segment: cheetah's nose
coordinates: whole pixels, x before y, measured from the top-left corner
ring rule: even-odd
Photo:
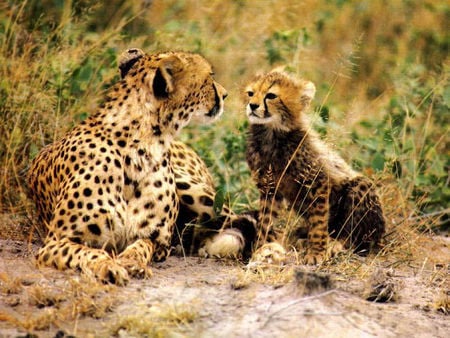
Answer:
[[[250,103],[249,105],[251,110],[254,111],[259,108],[259,104]]]

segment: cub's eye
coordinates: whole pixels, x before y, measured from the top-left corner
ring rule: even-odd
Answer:
[[[247,91],[247,95],[250,97],[251,97],[255,94],[251,91]]]
[[[267,93],[265,97],[266,99],[270,99],[271,100],[277,98],[277,95],[272,93]]]

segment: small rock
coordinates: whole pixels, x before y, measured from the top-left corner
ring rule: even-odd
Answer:
[[[298,268],[294,273],[294,282],[297,288],[301,291],[303,295],[307,295],[322,292],[328,290],[332,288],[332,281],[330,275],[322,273],[305,271]]]

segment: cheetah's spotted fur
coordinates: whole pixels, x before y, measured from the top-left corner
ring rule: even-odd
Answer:
[[[60,140],[44,148],[32,163],[29,173],[30,192],[36,203],[40,221],[48,226],[48,234],[37,258],[39,265],[76,269],[95,275],[100,280],[124,284],[132,276],[149,275],[147,265],[152,259],[163,260],[169,251],[180,204],[179,199],[182,179],[176,176],[172,167],[171,156],[176,160],[176,142],[171,149],[173,137],[192,119],[213,120],[222,113],[225,89],[213,80],[211,66],[204,58],[196,54],[176,52],[140,56],[130,67],[125,77],[108,91],[106,102],[90,117],[77,126]]]

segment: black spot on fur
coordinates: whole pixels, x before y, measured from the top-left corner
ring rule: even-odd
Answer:
[[[192,196],[188,195],[182,195],[181,198],[184,203],[189,205],[193,205],[194,203],[194,198],[193,200]]]
[[[206,213],[202,213],[201,218],[202,222],[207,221],[208,221],[212,218],[211,217],[210,215]]]
[[[155,206],[153,202],[149,202],[145,204],[144,207],[146,209],[150,209],[155,207],[153,206]]]
[[[200,201],[203,205],[208,206],[213,206],[214,202],[210,197],[205,195],[200,197]]]
[[[159,235],[159,230],[157,229],[153,231],[150,235],[150,240],[154,241]]]
[[[90,232],[95,235],[100,236],[101,234],[101,230],[97,224],[93,223],[87,226]]]
[[[176,187],[181,190],[187,190],[191,188],[190,184],[183,182],[176,182]]]
[[[76,236],[72,236],[74,237],[69,237],[69,240],[72,242],[79,244],[83,243],[82,242],[81,238]],[[76,250],[75,253],[76,254],[82,249],[80,248],[79,248],[80,250],[76,249],[79,251],[77,252]]]
[[[153,133],[156,136],[160,136],[162,134],[161,130],[159,126],[154,126],[152,127]]]

